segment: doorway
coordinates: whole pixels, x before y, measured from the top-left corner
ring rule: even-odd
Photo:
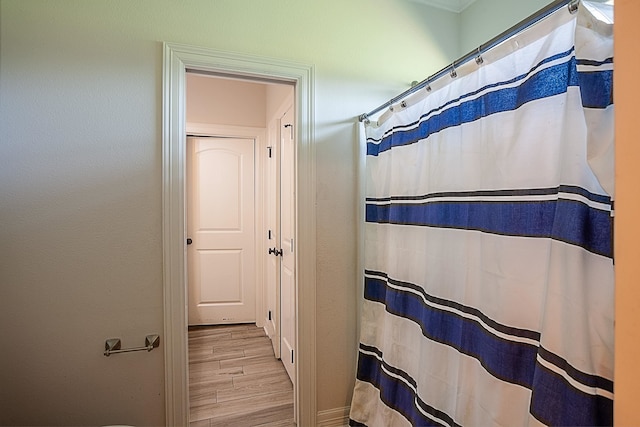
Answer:
[[[313,67],[247,55],[241,55],[194,47],[164,43],[163,134],[163,220],[165,351],[165,392],[167,424],[183,425],[188,422],[188,400],[186,296],[185,173],[186,148],[185,85],[187,69],[245,78],[260,78],[292,83],[295,87],[295,102],[296,168],[294,174],[297,197],[295,201],[297,250],[296,271],[297,293],[295,297],[296,328],[295,337],[299,350],[296,369],[297,383],[293,394],[297,409],[296,420],[298,425],[313,425],[316,420],[315,379],[315,208],[315,155],[313,147]]]
[[[291,380],[295,385],[296,329],[296,302],[295,151],[294,85],[289,84],[250,80],[193,72],[187,74],[186,106],[187,130],[186,156],[188,317],[189,327],[211,325],[254,323],[265,330],[272,342],[275,355],[280,360],[282,347],[286,354],[281,360]]]

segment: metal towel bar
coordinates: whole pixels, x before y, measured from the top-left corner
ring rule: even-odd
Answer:
[[[145,346],[132,348],[121,349],[121,342],[120,338],[111,338],[106,340],[105,344],[105,348],[104,355],[108,357],[112,354],[139,351],[143,351],[145,350],[149,352],[155,348],[159,347],[160,341],[160,336],[156,334],[152,334],[145,337]]]

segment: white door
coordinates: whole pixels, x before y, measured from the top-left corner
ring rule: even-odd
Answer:
[[[254,139],[200,137],[187,139],[187,234],[192,243],[187,246],[189,300],[188,315],[190,325],[255,322],[255,268],[254,149]]]
[[[296,380],[295,370],[296,350],[296,282],[295,267],[296,263],[295,250],[295,167],[294,120],[293,109],[290,109],[283,117],[281,123],[281,206],[281,247],[282,252],[281,271],[281,359],[295,388]]]
[[[265,298],[266,302],[265,325],[266,332],[271,340],[276,358],[280,358],[281,353],[280,332],[280,269],[281,259],[270,250],[280,247],[280,142],[280,120],[275,120],[270,123],[268,130],[268,138],[269,144],[267,148],[265,194],[265,212],[267,232],[264,253],[266,257],[266,281]]]

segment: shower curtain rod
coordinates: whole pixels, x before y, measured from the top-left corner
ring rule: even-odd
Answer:
[[[444,68],[378,107],[368,113],[361,114],[358,118],[360,122],[367,120],[370,116],[390,106],[423,88],[428,87],[430,83],[447,74],[452,74],[455,78],[455,69],[460,66],[474,59],[480,64],[482,61],[481,55],[496,46],[531,26],[566,5],[570,13],[575,13],[581,0],[556,0],[523,20],[502,33],[463,56]]]

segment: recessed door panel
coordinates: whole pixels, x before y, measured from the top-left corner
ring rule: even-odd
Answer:
[[[200,145],[209,146],[196,154],[197,158],[199,174],[197,178],[200,200],[198,205],[199,225],[201,230],[214,231],[239,231],[242,226],[243,214],[242,197],[244,177],[242,167],[243,157],[241,153],[220,148],[216,148],[212,143]]]
[[[242,270],[242,264],[243,251],[239,250],[201,250],[197,252],[200,274],[199,280],[200,286],[200,292],[198,305],[215,304],[242,303],[243,297],[242,287],[243,283]],[[212,282],[212,280],[219,281],[220,285]]]

